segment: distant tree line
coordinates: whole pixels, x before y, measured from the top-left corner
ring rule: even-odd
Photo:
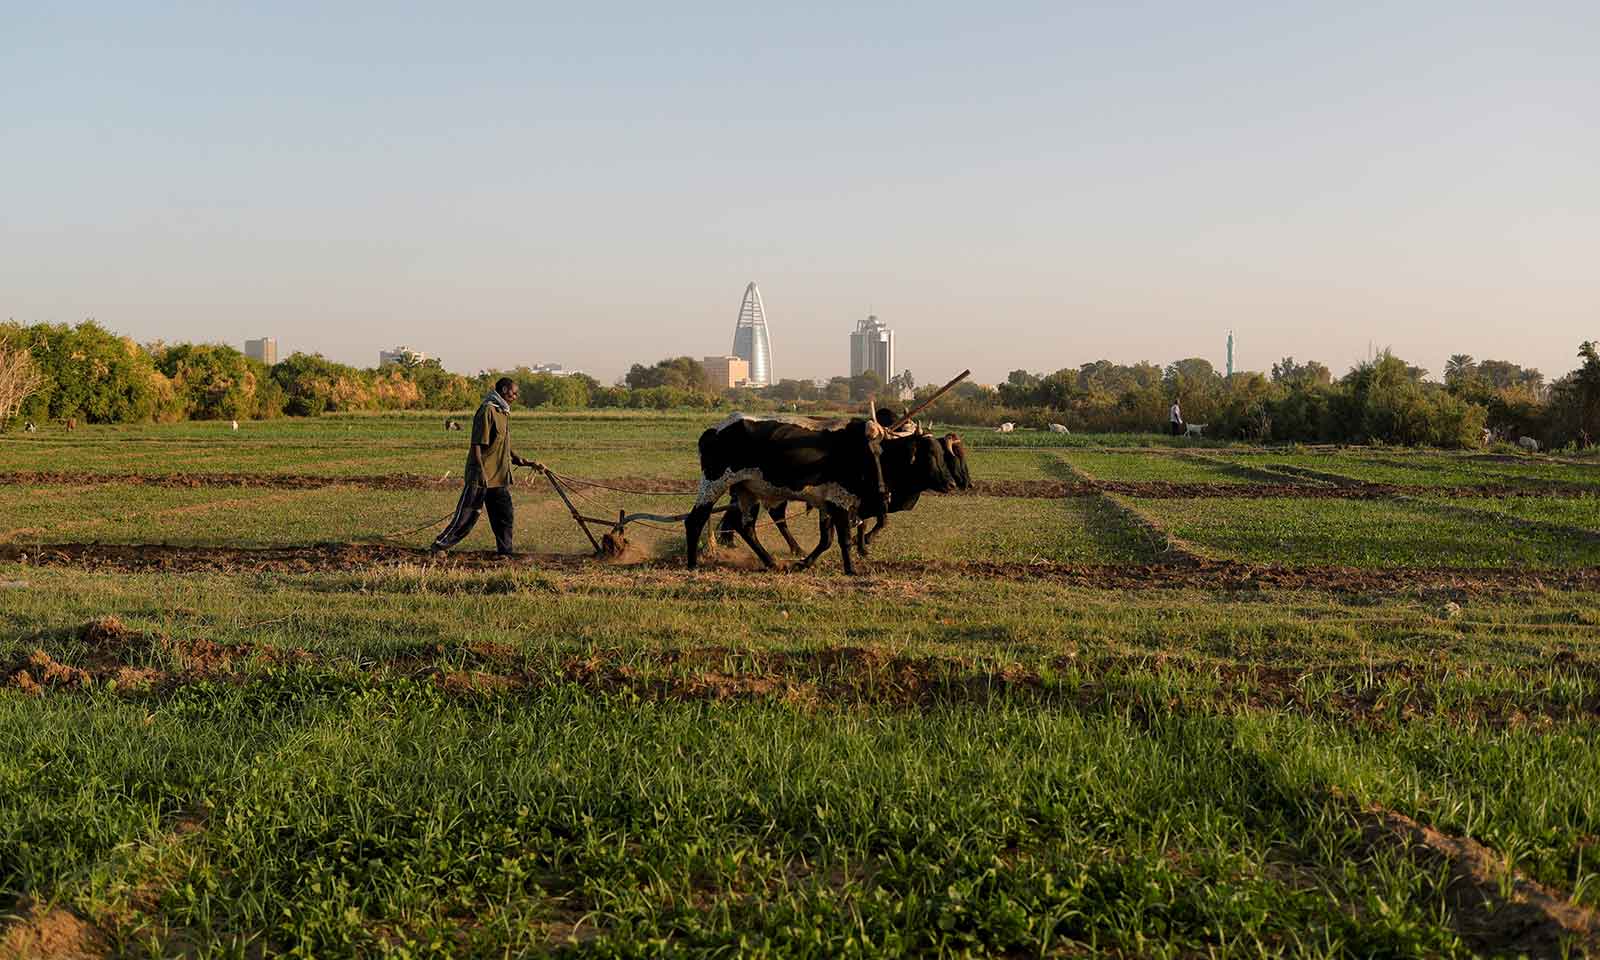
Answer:
[[[1473,447],[1482,445],[1486,429],[1493,438],[1514,442],[1521,436],[1534,437],[1545,447],[1588,446],[1600,438],[1600,358],[1592,341],[1579,347],[1579,367],[1547,387],[1541,372],[1504,361],[1477,361],[1459,354],[1447,361],[1443,384],[1427,380],[1428,370],[1407,363],[1387,351],[1336,379],[1326,365],[1287,358],[1273,364],[1270,374],[1251,372],[1222,376],[1203,358],[1186,358],[1163,368],[1150,363],[1118,364],[1103,360],[1047,374],[1016,370],[994,388],[964,382],[929,410],[942,421],[991,425],[1006,421],[1039,428],[1054,422],[1082,432],[1134,432],[1160,430],[1167,422],[1170,403],[1179,403],[1186,422],[1208,424],[1208,435],[1266,442],[1339,442]],[[923,388],[916,396],[925,398],[933,388]]]
[[[352,411],[459,410],[474,408],[501,375],[519,382],[521,403],[529,407],[711,408],[725,403],[724,397],[706,387],[702,370],[695,383],[661,383],[641,387],[605,386],[584,374],[555,375],[520,367],[468,376],[445,370],[436,359],[361,369],[314,354],[296,353],[269,367],[228,345],[141,343],[112,333],[92,320],[78,325],[0,323],[0,430],[18,420],[47,421],[73,419],[89,423],[259,419]]]
[[[888,404],[912,389],[918,402],[937,388],[917,385],[909,369],[884,383],[875,372],[823,381],[786,379],[763,389],[723,389],[709,382],[702,364],[689,357],[665,358],[651,365],[634,364],[619,384],[607,386],[584,374],[555,375],[520,367],[468,376],[447,371],[435,360],[361,368],[298,352],[269,367],[226,345],[137,343],[88,320],[77,325],[0,323],[0,430],[16,419],[103,422],[252,419],[354,411],[461,410],[473,407],[501,375],[518,381],[522,403],[531,408],[741,409],[814,411],[854,409],[871,397]],[[1588,446],[1600,437],[1600,358],[1592,341],[1579,347],[1579,368],[1547,385],[1541,372],[1511,363],[1454,354],[1445,364],[1442,384],[1387,351],[1336,379],[1325,364],[1286,357],[1264,373],[1219,374],[1204,358],[1186,358],[1162,367],[1149,363],[1126,365],[1103,360],[1046,374],[1017,369],[995,388],[964,382],[930,408],[928,415],[943,422],[989,425],[1010,421],[1035,428],[1059,422],[1080,433],[1160,431],[1175,400],[1190,423],[1207,423],[1210,436],[1272,442],[1374,442],[1458,447],[1481,446],[1485,429],[1507,441],[1530,435],[1546,447]]]

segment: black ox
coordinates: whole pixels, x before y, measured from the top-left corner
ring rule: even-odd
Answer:
[[[854,573],[847,541],[852,515],[883,518],[888,506],[880,457],[882,428],[865,420],[853,420],[837,430],[817,430],[778,421],[738,419],[704,432],[697,442],[702,473],[699,498],[685,520],[688,568],[697,567],[700,537],[716,503],[725,492],[732,495],[741,520],[734,528],[768,569],[777,565],[753,533],[760,504],[771,508],[795,499],[821,508],[840,536],[843,566],[847,574]]]
[[[876,524],[867,532],[863,518],[852,517],[850,526],[855,528],[857,552],[865,558],[868,544],[887,524],[887,514],[914,509],[923,492],[947,493],[970,487],[970,474],[967,466],[965,448],[958,435],[952,433],[938,438],[926,432],[892,438],[881,441],[880,463],[887,493],[887,510],[876,518]],[[747,522],[740,505],[736,504],[725,515],[718,533],[720,543],[731,543],[732,534],[753,525],[753,519]],[[803,551],[789,530],[786,520],[787,501],[769,506],[770,517],[794,555],[799,556]],[[812,563],[831,546],[837,525],[825,514],[821,519],[819,544],[798,566],[803,569]]]

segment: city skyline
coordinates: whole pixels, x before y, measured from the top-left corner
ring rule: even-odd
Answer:
[[[1600,4],[1557,0],[1531,8],[1471,0],[1312,7],[1251,2],[1086,6],[1026,1],[994,9],[934,0],[910,16],[885,4],[772,9],[709,3],[668,10],[630,2],[601,12],[489,2],[469,19],[418,6],[139,8],[92,1],[67,7],[21,6],[0,15],[11,183],[0,245],[0,314],[27,323],[97,320],[136,339],[241,342],[270,329],[281,346],[366,365],[376,343],[415,342],[467,372],[550,355],[610,382],[632,362],[724,348],[728,291],[756,276],[774,302],[779,375],[837,370],[837,323],[867,311],[916,323],[896,362],[931,380],[966,367],[990,383],[1014,369],[1204,357],[1221,369],[1223,331],[1236,331],[1239,369],[1264,370],[1285,354],[1346,370],[1377,344],[1437,374],[1452,353],[1511,360],[1557,377],[1574,368],[1578,343],[1600,337],[1600,280],[1590,252],[1600,231],[1600,125],[1593,124]]]

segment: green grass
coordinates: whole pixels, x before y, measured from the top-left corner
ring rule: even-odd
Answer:
[[[1406,577],[1418,567],[1559,568],[1600,563],[1592,498],[1539,496],[1424,500],[1127,498],[1153,525],[1208,555],[1292,567],[1351,565],[1379,570],[1366,592],[1066,586],[1063,565],[1089,576],[1171,559],[1110,500],[926,495],[914,512],[894,515],[856,579],[841,576],[835,552],[808,574],[745,571],[741,546],[703,570],[559,563],[487,570],[426,563],[283,572],[121,573],[62,565],[0,564],[0,954],[24,903],[54,904],[95,925],[114,955],[1053,956],[1470,956],[1511,950],[1518,942],[1445,885],[1440,863],[1372,837],[1374,806],[1480,843],[1562,897],[1600,908],[1595,838],[1600,835],[1600,595],[1552,588],[1482,594]],[[151,487],[122,483],[0,487],[0,541],[275,546],[365,539],[423,524],[401,541],[421,546],[455,503],[463,441],[430,415],[140,427],[0,437],[0,471],[312,473],[339,476],[453,473],[438,489]],[[1235,485],[1252,479],[1227,467],[1283,464],[1375,482],[1459,485],[1510,476],[1577,476],[1589,466],[1482,461],[1430,451],[1208,449],[1194,460],[1163,439],[968,432],[973,477],[984,480],[1095,478]],[[518,413],[513,430],[522,451],[578,476],[692,478],[694,439],[715,414]],[[521,548],[582,555],[589,545],[543,486],[516,488]],[[596,493],[584,509],[682,511],[691,497]],[[682,554],[681,532],[632,529],[634,543],[663,558]],[[814,513],[792,523],[806,547],[817,537]],[[82,626],[109,615],[124,625],[89,637]],[[489,549],[486,521],[464,547]]]
[[[1230,450],[1216,455],[1218,459],[1256,469],[1271,471],[1282,467],[1313,471],[1360,482],[1431,486],[1476,485],[1495,481],[1492,475],[1453,455],[1426,451],[1391,451],[1298,453],[1293,452]]]
[[[1110,481],[1155,481],[1181,483],[1247,483],[1250,478],[1228,470],[1226,466],[1170,453],[1145,450],[1111,451],[1074,450],[1060,455],[1062,460],[1092,479]]]
[[[1315,499],[1274,498],[1255,500],[1142,500],[1139,506],[1168,532],[1213,556],[1283,564],[1346,564],[1365,567],[1400,568],[1411,566],[1509,567],[1554,567],[1600,564],[1600,545],[1547,530],[1531,530],[1497,522],[1491,512],[1476,517],[1419,503]]]
[[[1585,533],[1600,538],[1600,501],[1590,497],[1559,497],[1519,496],[1453,502],[1453,506],[1466,506],[1476,510],[1535,523],[1556,525],[1572,531],[1575,537]]]
[[[15,651],[42,645],[67,663],[94,653],[68,634],[89,613],[116,613],[132,628],[245,648],[302,647],[314,654],[304,667],[250,661],[232,682],[201,682],[156,695],[104,692],[0,697],[0,881],[9,890],[48,891],[136,950],[197,942],[338,955],[401,947],[442,952],[552,949],[576,932],[592,954],[743,948],[786,956],[1029,949],[1051,942],[1146,953],[1468,953],[1439,912],[1434,874],[1392,849],[1362,847],[1352,810],[1374,802],[1515,852],[1524,871],[1596,903],[1596,876],[1584,846],[1597,827],[1595,724],[1582,712],[1595,678],[1549,668],[1547,655],[1502,647],[1494,628],[1513,621],[1568,622],[1550,641],[1593,656],[1592,602],[1477,605],[1468,621],[1439,624],[1409,600],[1372,608],[1305,594],[1274,604],[1184,594],[1130,600],[1024,581],[1000,587],[982,580],[935,581],[900,599],[881,633],[856,632],[884,603],[871,589],[840,596],[812,577],[775,613],[766,581],[754,576],[720,582],[674,574],[532,577],[505,592],[473,586],[485,573],[419,587],[422,571],[281,578],[106,576],[43,571],[5,615]],[[912,711],[886,705],[856,676],[860,707],[825,697],[814,706],[653,698],[655,679],[707,669],[770,676],[768,658],[820,644],[937,658],[952,676],[986,677],[955,700]],[[1372,684],[1379,711],[1366,720],[1301,708],[1250,708],[1222,673],[1266,658],[1290,669],[1315,703],[1343,685]],[[554,685],[527,693],[446,695],[424,673],[499,665]],[[560,660],[619,657],[634,691],[596,692],[560,680]],[[1555,730],[1484,725],[1470,708],[1504,700],[1570,712]],[[801,683],[833,680],[826,659],[786,668]],[[1372,682],[1370,664],[1394,657],[1418,672]],[[1046,671],[1042,689],[1005,685],[1016,669]],[[468,647],[503,642],[510,649],[492,664],[472,659]],[[1418,655],[1416,636],[1433,634],[1440,652]],[[729,642],[697,665],[683,653]]]

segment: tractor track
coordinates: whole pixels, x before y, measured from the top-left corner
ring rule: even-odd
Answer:
[[[1374,483],[1352,480],[1336,485],[1307,478],[1305,482],[1274,481],[1223,483],[1155,481],[1116,481],[1085,478],[1068,479],[976,480],[970,490],[954,494],[1035,499],[1060,499],[1111,494],[1143,499],[1251,499],[1292,498],[1386,500],[1423,496],[1469,499],[1531,496],[1600,497],[1600,486],[1539,481],[1437,486],[1421,484]],[[169,474],[0,471],[0,486],[44,487],[118,484],[177,489],[230,487],[288,490],[310,490],[341,487],[391,491],[452,489],[461,483],[458,476],[436,477],[410,473],[342,476],[303,474],[227,473],[181,473]],[[693,495],[699,481],[634,476],[590,480],[619,492],[646,495]]]
[[[833,570],[812,571],[804,576],[837,579],[841,584],[891,580],[909,581],[951,576],[1010,581],[1041,580],[1074,587],[1105,590],[1186,589],[1238,592],[1273,590],[1309,590],[1353,594],[1500,594],[1559,590],[1600,591],[1600,566],[1541,569],[1428,567],[1396,569],[1370,569],[1341,566],[1256,564],[1184,555],[1157,562],[1113,564],[1034,563],[967,561],[939,565],[888,560],[867,562],[864,578],[854,581]],[[642,582],[715,577],[781,578],[787,574],[714,564],[698,571],[686,571],[676,556],[623,565],[574,554],[528,554],[507,562],[489,552],[465,551],[436,556],[421,548],[389,544],[329,543],[267,548],[122,544],[0,544],[0,563],[112,573],[312,574],[387,567],[427,565],[447,570],[478,571],[535,570],[574,576],[625,569]]]

